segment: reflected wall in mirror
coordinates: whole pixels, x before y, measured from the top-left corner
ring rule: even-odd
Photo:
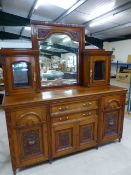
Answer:
[[[95,61],[94,64],[94,80],[104,80],[105,78],[105,61]]]
[[[17,62],[13,64],[12,63],[13,78],[13,84],[14,88],[21,87],[26,87],[31,85],[30,82],[31,84],[29,76],[30,68],[30,64],[26,62]]]
[[[55,86],[70,85],[75,84],[77,83],[78,69],[79,46],[79,42],[74,41],[69,35],[62,33],[53,33],[55,34],[50,34],[47,38],[38,42],[39,43],[40,57],[40,70],[41,82],[41,86]]]

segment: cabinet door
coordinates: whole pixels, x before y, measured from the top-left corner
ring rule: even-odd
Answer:
[[[75,151],[76,147],[76,133],[75,135],[76,129],[75,124],[67,122],[60,122],[62,123],[57,123],[53,124],[52,131],[52,149],[53,157],[56,157],[68,154]]]
[[[105,85],[109,84],[110,74],[110,66],[109,61],[110,61],[108,57],[106,56],[92,56],[90,60],[90,86]]]
[[[47,125],[45,121],[42,121],[42,116],[39,116],[42,114],[42,110],[40,109],[32,109],[31,113],[29,110],[27,113],[20,114],[22,115],[18,116],[17,115],[18,114],[19,114],[23,111],[17,112],[16,113],[16,118],[14,115],[14,120],[16,119],[16,124],[14,127],[13,132],[15,142],[15,146],[14,147],[16,163],[18,167],[22,167],[46,160],[48,159],[48,150],[47,131]]]
[[[124,113],[122,112],[124,108],[123,103],[124,102],[123,99],[122,95],[118,94],[119,95],[115,94],[116,95],[110,95],[103,97],[102,98],[102,109],[100,117],[99,127],[100,129],[99,133],[100,139],[100,143],[105,143],[109,141],[112,141],[116,139],[120,139],[121,137],[123,118],[124,117],[123,115]]]
[[[107,141],[114,140],[118,138],[119,138],[120,130],[120,118],[121,120],[120,110],[115,110],[111,111],[105,112],[103,114],[103,128],[102,137],[103,143],[105,140],[105,142]]]
[[[79,126],[79,135],[78,133],[79,138],[78,140],[79,148],[80,150],[88,148],[96,145],[97,143],[97,118],[93,118],[95,119],[84,119],[80,121]]]
[[[4,70],[5,78],[5,83],[9,85],[11,86],[6,86],[6,93],[7,95],[19,93],[23,93],[29,92],[36,91],[38,85],[37,78],[36,67],[36,58],[37,57],[28,55],[29,56],[25,56],[21,55],[23,56],[17,56],[7,57],[6,59],[6,63],[8,66],[9,67],[5,67],[5,72]]]

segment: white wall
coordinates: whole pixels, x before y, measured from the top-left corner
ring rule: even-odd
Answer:
[[[0,40],[0,49],[3,48],[32,48],[32,44],[31,41],[26,40],[22,39],[15,40],[9,39],[11,40]]]
[[[123,62],[127,62],[128,55],[131,55],[131,39],[127,40],[112,42],[104,42],[103,47],[106,51],[107,50],[113,51],[113,55],[115,55],[115,61],[118,61],[116,60]]]

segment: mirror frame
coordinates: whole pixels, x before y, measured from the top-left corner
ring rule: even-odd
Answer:
[[[68,35],[72,40],[79,42],[79,54],[77,62],[77,81],[76,85],[82,85],[82,51],[84,47],[85,43],[84,44],[85,38],[85,30],[83,25],[68,24],[54,23],[39,21],[31,21],[32,37],[32,49],[39,50],[39,41],[41,41],[48,38],[48,36],[52,34],[59,33]],[[50,86],[44,87],[42,87],[41,84],[40,75],[39,77],[39,85],[40,89],[51,88],[60,87],[64,87],[62,86],[54,86],[48,87]],[[66,86],[74,86],[74,84],[72,85],[63,85]],[[39,73],[40,71],[40,65],[39,67]]]

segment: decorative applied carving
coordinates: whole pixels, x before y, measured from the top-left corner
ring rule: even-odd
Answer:
[[[69,32],[72,37],[72,39],[76,41],[80,41],[80,32]]]
[[[25,157],[34,155],[39,154],[41,153],[40,144],[40,142],[39,129],[35,130],[30,130],[22,133],[22,140],[23,146],[22,144],[23,152],[23,158]]]
[[[104,109],[106,110],[110,110],[120,108],[120,102],[116,100],[111,100],[105,105]]]
[[[82,144],[86,143],[93,139],[92,136],[92,131],[93,127],[92,124],[88,124],[90,125],[84,125],[80,127],[80,134],[81,132],[80,143]]]
[[[49,35],[50,34],[54,33],[54,31],[55,30],[51,29],[46,30],[48,29],[43,29],[39,28],[38,31],[37,35],[38,39],[46,39]],[[78,41],[80,41],[80,32],[78,31],[67,31],[69,32],[65,32],[66,34],[70,36],[73,40]],[[59,33],[63,33],[62,31],[59,31]],[[56,30],[55,33],[58,33]]]
[[[39,115],[37,113],[33,112],[28,112],[30,113],[26,113],[23,115],[21,115],[17,121],[16,126],[19,127],[25,127],[25,126],[29,127],[35,125],[40,124],[41,120]]]
[[[106,136],[114,134],[117,134],[118,130],[118,112],[116,111],[108,113],[105,114],[105,126],[104,135]]]
[[[48,29],[38,29],[38,34],[37,32],[38,39],[43,39],[47,38],[49,34],[53,32],[53,30],[48,30],[50,29],[46,30]]]

